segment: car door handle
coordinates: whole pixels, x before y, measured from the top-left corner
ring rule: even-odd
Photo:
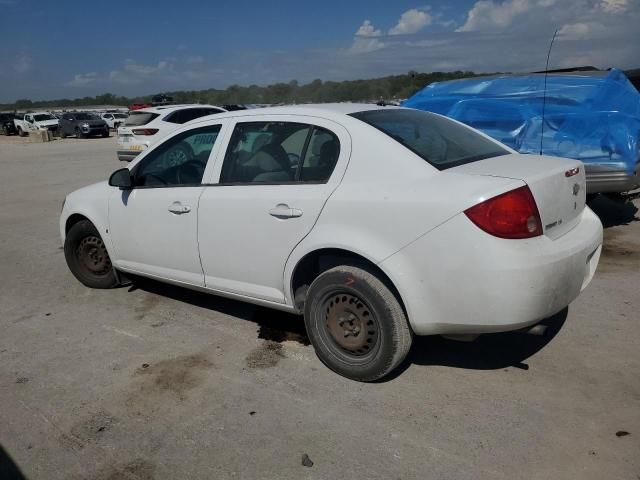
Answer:
[[[278,204],[276,207],[269,210],[270,215],[280,219],[293,218],[301,217],[303,213],[302,210],[290,207],[286,204]]]
[[[181,202],[174,202],[168,207],[168,211],[178,215],[187,213],[191,211],[191,207],[190,206],[181,204]]]

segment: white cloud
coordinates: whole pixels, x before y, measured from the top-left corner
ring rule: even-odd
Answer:
[[[599,6],[604,12],[609,13],[620,13],[624,11],[628,8],[630,1],[628,0],[601,0]]]
[[[369,20],[364,20],[363,24],[359,27],[355,34],[356,36],[363,37],[377,37],[382,35],[381,30],[375,28]]]
[[[388,31],[389,35],[395,35],[414,34],[432,22],[432,17],[424,11],[416,9],[410,9],[402,14],[397,24]]]
[[[373,52],[385,48],[386,44],[376,38],[356,37],[353,42],[352,46],[349,50],[349,53],[354,54],[363,54]]]
[[[605,33],[607,30],[605,26],[597,22],[579,22],[581,23],[565,24],[558,32],[558,38],[564,40],[587,40],[592,39],[600,34]]]
[[[404,45],[411,47],[436,47],[446,45],[450,43],[450,40],[445,40],[423,39],[425,40],[409,41],[404,42]]]
[[[97,72],[92,72],[84,74],[76,74],[73,79],[63,84],[66,86],[77,87],[85,87],[90,85],[94,83],[98,80],[98,76]]]
[[[110,71],[109,78],[113,83],[128,84],[134,84],[141,83],[147,80],[162,77],[167,78],[173,71],[173,64],[166,60],[159,61],[156,65],[147,65],[138,63],[131,59],[127,59],[121,69]]]
[[[455,31],[466,32],[484,30],[488,30],[507,26],[511,24],[514,18],[532,8],[536,2],[525,0],[508,0],[501,3],[494,3],[493,0],[478,0],[467,14],[467,19],[464,25]],[[542,0],[546,4],[550,0]]]

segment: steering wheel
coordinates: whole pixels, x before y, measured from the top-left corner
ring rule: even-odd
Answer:
[[[183,165],[193,160],[193,151],[189,145],[182,141],[181,143],[173,147],[165,154],[169,165],[173,167]]]
[[[194,177],[199,176],[201,180],[204,170],[204,166],[199,160],[193,159],[188,161],[177,167],[176,171],[176,175],[178,184],[189,184],[195,182],[183,182],[183,180],[189,180],[189,178],[184,178],[187,172],[195,172]]]

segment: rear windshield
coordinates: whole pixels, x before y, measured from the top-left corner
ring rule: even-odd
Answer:
[[[388,135],[421,157],[436,168],[441,170],[468,163],[510,153],[505,149],[479,134],[444,117],[423,111],[407,109],[380,109],[353,113],[352,116],[374,127]]]
[[[151,121],[159,116],[159,114],[148,112],[132,112],[126,120],[125,122],[125,126],[138,126],[147,124]]]
[[[127,115],[118,113],[116,113],[112,115],[116,118],[127,118]]]

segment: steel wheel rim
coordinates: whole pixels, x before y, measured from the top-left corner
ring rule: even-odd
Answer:
[[[326,295],[322,303],[322,320],[326,336],[340,352],[351,357],[363,358],[373,354],[379,345],[380,331],[378,322],[367,303],[352,292],[333,292]]]
[[[75,250],[76,257],[82,266],[94,275],[102,276],[108,274],[112,267],[110,259],[105,246],[101,238],[97,236],[91,235],[83,238],[78,244]]]

